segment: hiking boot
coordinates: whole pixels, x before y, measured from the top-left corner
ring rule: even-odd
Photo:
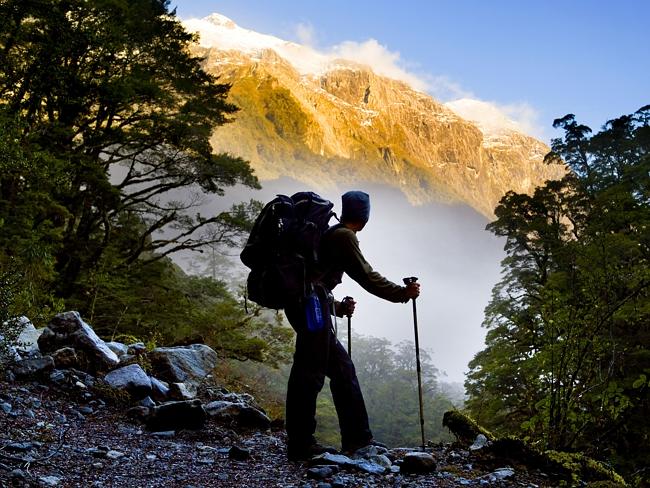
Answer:
[[[305,461],[310,459],[315,456],[325,453],[337,454],[338,453],[337,449],[332,446],[323,445],[315,441],[309,444],[288,442],[287,451],[287,456],[289,461]]]
[[[387,452],[388,450],[387,445],[377,441],[375,439],[371,439],[360,443],[347,445],[343,447],[342,451],[347,455],[354,455],[358,451],[367,449],[374,446],[383,450]]]

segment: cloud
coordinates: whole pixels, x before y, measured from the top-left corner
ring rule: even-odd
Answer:
[[[338,58],[350,60],[362,64],[368,65],[378,74],[403,81],[407,83],[416,90],[427,91],[429,87],[426,79],[406,69],[401,59],[400,53],[396,51],[392,51],[374,39],[369,39],[363,42],[345,41],[326,50],[325,54],[334,59]]]
[[[297,39],[299,43],[309,47],[313,47],[316,43],[316,35],[314,27],[311,23],[298,23],[295,27],[295,34]]]
[[[522,131],[540,138],[545,138],[546,134],[546,129],[540,121],[540,112],[527,102],[521,102],[502,105],[495,104],[496,107],[504,113],[518,125]]]
[[[527,102],[522,102],[507,104],[480,100],[472,97],[454,100],[445,104],[449,108],[463,118],[477,123],[485,134],[497,134],[506,130],[514,130],[528,134],[544,140],[546,135],[543,127],[539,121],[539,112]]]

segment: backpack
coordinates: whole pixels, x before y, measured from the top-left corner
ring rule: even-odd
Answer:
[[[318,259],[318,250],[321,237],[328,228],[331,217],[336,215],[332,210],[334,204],[312,192],[298,192],[290,197],[283,195],[279,195],[267,204],[256,219],[246,245],[240,255],[242,262],[251,269],[247,281],[248,298],[260,305],[269,308],[280,309],[307,296],[310,292],[313,275]]]

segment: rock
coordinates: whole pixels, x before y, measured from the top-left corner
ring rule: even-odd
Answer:
[[[238,447],[240,446],[233,445],[230,449],[228,453],[229,458],[232,459],[241,461],[249,459],[251,455],[250,451],[244,448]]]
[[[490,445],[491,443],[484,434],[478,434],[474,442],[469,448],[472,451],[479,450]]]
[[[127,350],[126,354],[133,355],[137,355],[142,354],[146,352],[146,347],[144,343],[140,342],[127,346]]]
[[[109,450],[106,454],[106,458],[110,459],[115,460],[119,459],[125,456],[125,454],[119,451],[113,450]]]
[[[117,356],[95,333],[91,327],[82,320],[78,312],[67,312],[57,314],[44,330],[38,341],[39,350],[44,353],[52,352],[63,347],[69,346],[74,348],[78,354],[84,354],[89,369],[96,370],[110,370],[120,362]]]
[[[197,385],[213,370],[217,362],[217,355],[215,351],[208,346],[203,344],[195,344],[188,346],[157,348],[147,354],[147,356],[151,363],[155,376],[171,383],[189,383]]]
[[[176,431],[170,430],[172,431],[156,431],[151,433],[152,438],[153,437],[162,438],[171,438],[175,436],[176,435]]]
[[[354,464],[353,460],[347,456],[339,454],[324,453],[313,457],[309,462],[310,466],[325,465],[334,465],[343,467],[348,466]]]
[[[159,402],[163,402],[170,399],[170,391],[168,383],[163,382],[152,376],[149,377],[151,384],[151,395],[152,399]]]
[[[25,472],[23,470],[19,469],[15,469],[9,473],[9,479],[11,479],[14,485],[19,485],[23,483],[27,482],[27,476]]]
[[[85,415],[90,415],[94,413],[94,410],[91,408],[87,406],[83,406],[78,408],[79,412]]]
[[[56,369],[50,373],[49,378],[51,382],[64,389],[73,390],[85,389],[94,386],[96,382],[96,378],[85,372],[74,369],[64,370],[56,370]]]
[[[185,401],[169,402],[149,409],[141,418],[144,422],[148,430],[156,432],[186,429],[195,430],[201,429],[204,425],[207,417],[204,408],[199,400],[193,400],[191,401]],[[135,407],[141,409],[146,407]]]
[[[355,458],[363,458],[370,459],[371,456],[381,455],[385,455],[389,452],[387,448],[381,446],[373,445],[369,445],[355,451],[352,457]]]
[[[33,359],[25,359],[17,362],[12,369],[17,378],[21,378],[24,379],[48,373],[54,369],[54,360],[49,356],[42,356],[44,357]]]
[[[139,405],[144,407],[151,408],[155,407],[156,405],[156,403],[151,399],[152,398],[148,396],[141,400],[140,399]]]
[[[30,320],[27,317],[23,316],[18,318],[19,323],[23,327],[16,340],[15,350],[23,356],[30,356],[33,354],[39,353],[38,340],[44,329],[36,329]]]
[[[307,475],[308,478],[318,480],[322,480],[331,477],[334,473],[332,467],[328,466],[318,466],[316,467],[308,468]]]
[[[57,486],[61,483],[61,479],[55,476],[43,476],[39,478],[39,480],[43,485],[52,487]]]
[[[12,442],[3,447],[8,451],[17,452],[25,452],[30,450],[34,448],[34,444],[31,442]]]
[[[490,432],[486,430],[468,416],[456,410],[452,410],[444,413],[443,418],[443,426],[447,427],[456,437],[460,441],[468,444],[473,442],[480,434],[484,435],[488,440],[493,441],[495,438]]]
[[[387,470],[387,468],[370,461],[362,459],[358,460],[354,460],[352,466],[356,469],[363,472],[371,474],[384,474]]]
[[[12,411],[12,407],[13,408],[11,404],[4,402],[0,402],[0,410],[6,414],[8,414]]]
[[[139,364],[131,364],[111,371],[103,379],[113,388],[126,391],[135,399],[141,399],[150,395],[152,391],[151,381]]]
[[[497,480],[503,480],[512,477],[515,473],[513,469],[509,468],[500,468],[489,474],[492,478],[493,477]]]
[[[55,367],[58,369],[66,369],[75,368],[79,366],[79,359],[74,349],[70,347],[65,347],[58,350],[51,354],[54,361]]]
[[[194,399],[197,395],[197,390],[196,386],[192,384],[182,383],[171,383],[168,390],[168,395],[170,399],[175,400],[189,400]]]
[[[219,421],[236,421],[240,427],[269,429],[271,422],[270,418],[263,412],[252,406],[242,403],[236,403],[225,401],[213,401],[206,405],[205,409],[209,416]]]
[[[368,458],[369,460],[370,461],[386,468],[390,468],[392,466],[392,462],[390,460],[387,456],[383,454],[378,454],[380,455],[373,455]]]
[[[101,447],[91,448],[87,449],[86,452],[96,458],[105,458],[107,455],[110,449],[106,447],[102,446]]]
[[[106,346],[112,351],[116,354],[117,357],[121,359],[123,356],[127,355],[128,351],[128,346],[122,343],[114,341],[110,341],[112,342],[106,342]]]
[[[436,467],[435,461],[432,455],[424,452],[412,452],[405,455],[400,467],[402,472],[407,473],[427,473],[435,471]]]

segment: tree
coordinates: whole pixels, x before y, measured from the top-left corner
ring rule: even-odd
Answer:
[[[649,286],[650,201],[648,192],[650,183],[650,105],[634,113],[608,122],[599,133],[592,136],[589,128],[576,122],[573,114],[555,121],[554,126],[565,130],[564,138],[553,140],[548,163],[566,163],[570,171],[562,180],[548,182],[531,196],[508,192],[495,211],[497,218],[487,229],[506,239],[503,280],[494,288],[492,299],[486,310],[486,348],[474,357],[466,385],[470,398],[467,405],[478,420],[495,429],[509,433],[522,433],[544,447],[563,450],[580,450],[615,463],[629,475],[650,460],[631,446],[648,443],[648,396],[650,371]]]
[[[237,229],[237,210],[212,217],[194,213],[203,193],[221,195],[226,187],[239,183],[256,189],[258,183],[246,161],[226,154],[213,154],[209,140],[215,126],[223,124],[237,109],[226,101],[229,85],[220,84],[200,67],[200,59],[191,55],[188,48],[193,39],[183,28],[166,0],[5,0],[0,3],[0,105],[5,113],[21,122],[20,133],[14,144],[33,154],[46,154],[47,168],[57,174],[57,181],[48,193],[58,207],[55,216],[47,216],[48,226],[61,235],[58,248],[52,248],[61,296],[70,296],[81,273],[96,266],[126,221],[138,223],[129,227],[130,239],[122,241],[118,265],[127,266],[139,259],[152,261],[183,249],[197,249],[206,243],[220,242],[228,232]],[[10,190],[19,186],[37,189],[42,181],[34,178],[27,168],[16,165],[0,175],[1,198],[8,209],[17,203],[18,194]]]
[[[395,345],[385,339],[370,337],[355,337],[354,359],[360,384],[362,388],[372,430],[376,438],[392,446],[414,446],[421,444],[418,391],[414,346],[412,342],[405,341]],[[437,383],[438,372],[432,363],[430,354],[425,350],[421,350],[421,359],[425,416],[425,434],[427,439],[437,441],[449,439],[448,433],[443,430],[442,419],[444,412],[453,408],[452,402],[439,391]],[[331,443],[336,436],[332,431],[336,426],[332,401],[328,391],[319,397],[318,420],[319,438],[327,439]]]

